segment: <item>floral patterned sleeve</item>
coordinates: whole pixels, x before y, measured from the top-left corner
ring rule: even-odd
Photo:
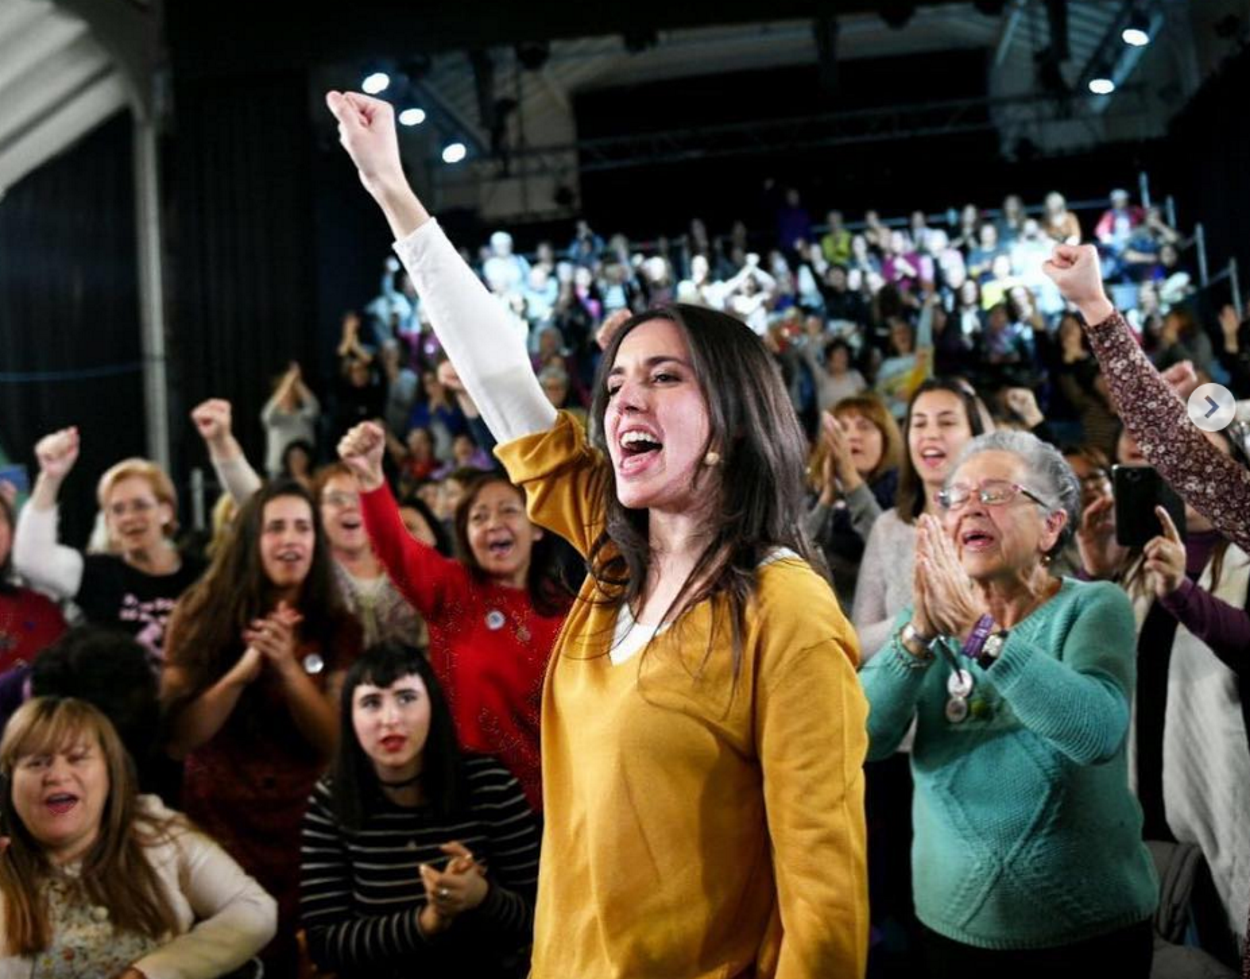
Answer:
[[[1217,530],[1244,549],[1250,549],[1250,472],[1234,459],[1221,453],[1188,418],[1186,405],[1147,359],[1123,318],[1118,314],[1087,329],[1087,336],[1105,374],[1115,406],[1149,462],[1185,500],[1211,520]]]

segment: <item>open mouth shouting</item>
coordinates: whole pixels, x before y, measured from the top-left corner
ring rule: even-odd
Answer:
[[[623,476],[630,476],[640,474],[650,467],[663,450],[663,443],[658,436],[648,429],[636,426],[624,430],[618,434],[619,460],[617,464],[618,472]]]
[[[70,793],[53,793],[44,798],[44,804],[52,815],[57,817],[65,815],[74,809],[79,804],[79,797]]]
[[[990,530],[977,526],[961,529],[958,539],[962,551],[975,553],[984,551],[993,547],[997,541],[996,537]]]
[[[505,559],[514,553],[517,545],[515,537],[509,533],[492,533],[487,537],[486,550],[493,559]]]
[[[920,455],[921,465],[928,470],[940,470],[945,464],[949,455],[945,450],[935,446],[930,446],[921,450]]]

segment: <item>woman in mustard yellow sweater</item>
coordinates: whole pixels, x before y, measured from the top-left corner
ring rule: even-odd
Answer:
[[[381,205],[439,338],[500,444],[496,450],[514,482],[525,488],[532,519],[573,542],[592,570],[556,644],[544,685],[541,732],[545,819],[533,958],[534,979],[633,977],[664,979],[854,977],[864,972],[868,926],[863,807],[866,706],[855,672],[858,644],[825,579],[812,569],[801,525],[805,439],[765,346],[743,323],[691,305],[667,307],[625,321],[607,343],[591,413],[594,444],[571,416],[551,408],[532,373],[521,337],[418,200],[402,174],[390,105],[360,95],[331,93],[327,100],[364,185]],[[339,450],[347,458],[368,452],[372,427],[349,432]]]

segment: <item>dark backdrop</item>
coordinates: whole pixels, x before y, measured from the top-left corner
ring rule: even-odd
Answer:
[[[59,428],[77,424],[82,436],[82,455],[62,494],[62,538],[70,544],[85,545],[94,509],[94,482],[107,466],[126,456],[145,454],[145,438],[132,162],[132,127],[125,113],[102,126],[70,150],[16,183],[0,201],[0,442],[13,462],[26,462],[33,478],[38,469],[31,450],[40,436]]]

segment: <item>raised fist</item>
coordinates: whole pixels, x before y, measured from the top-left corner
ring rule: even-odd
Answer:
[[[382,462],[386,441],[382,427],[374,422],[365,422],[351,428],[338,443],[338,455],[351,468],[363,490],[371,491],[380,487],[384,482]]]
[[[366,189],[375,195],[391,186],[404,185],[405,181],[400,160],[393,109],[388,102],[357,93],[330,91],[326,97],[327,105],[338,122],[340,141],[357,167],[359,176]]]
[[[35,452],[42,474],[52,479],[63,480],[72,469],[78,457],[80,446],[79,433],[77,427],[69,427],[46,436],[37,443]]]
[[[1059,244],[1055,248],[1051,258],[1044,263],[1043,271],[1056,285],[1064,297],[1084,312],[1092,307],[1098,307],[1102,304],[1109,305],[1104,288],[1097,249],[1091,245],[1071,245]]]
[[[192,410],[191,417],[201,437],[209,444],[221,442],[232,434],[232,410],[231,403],[224,399],[208,399]]]

